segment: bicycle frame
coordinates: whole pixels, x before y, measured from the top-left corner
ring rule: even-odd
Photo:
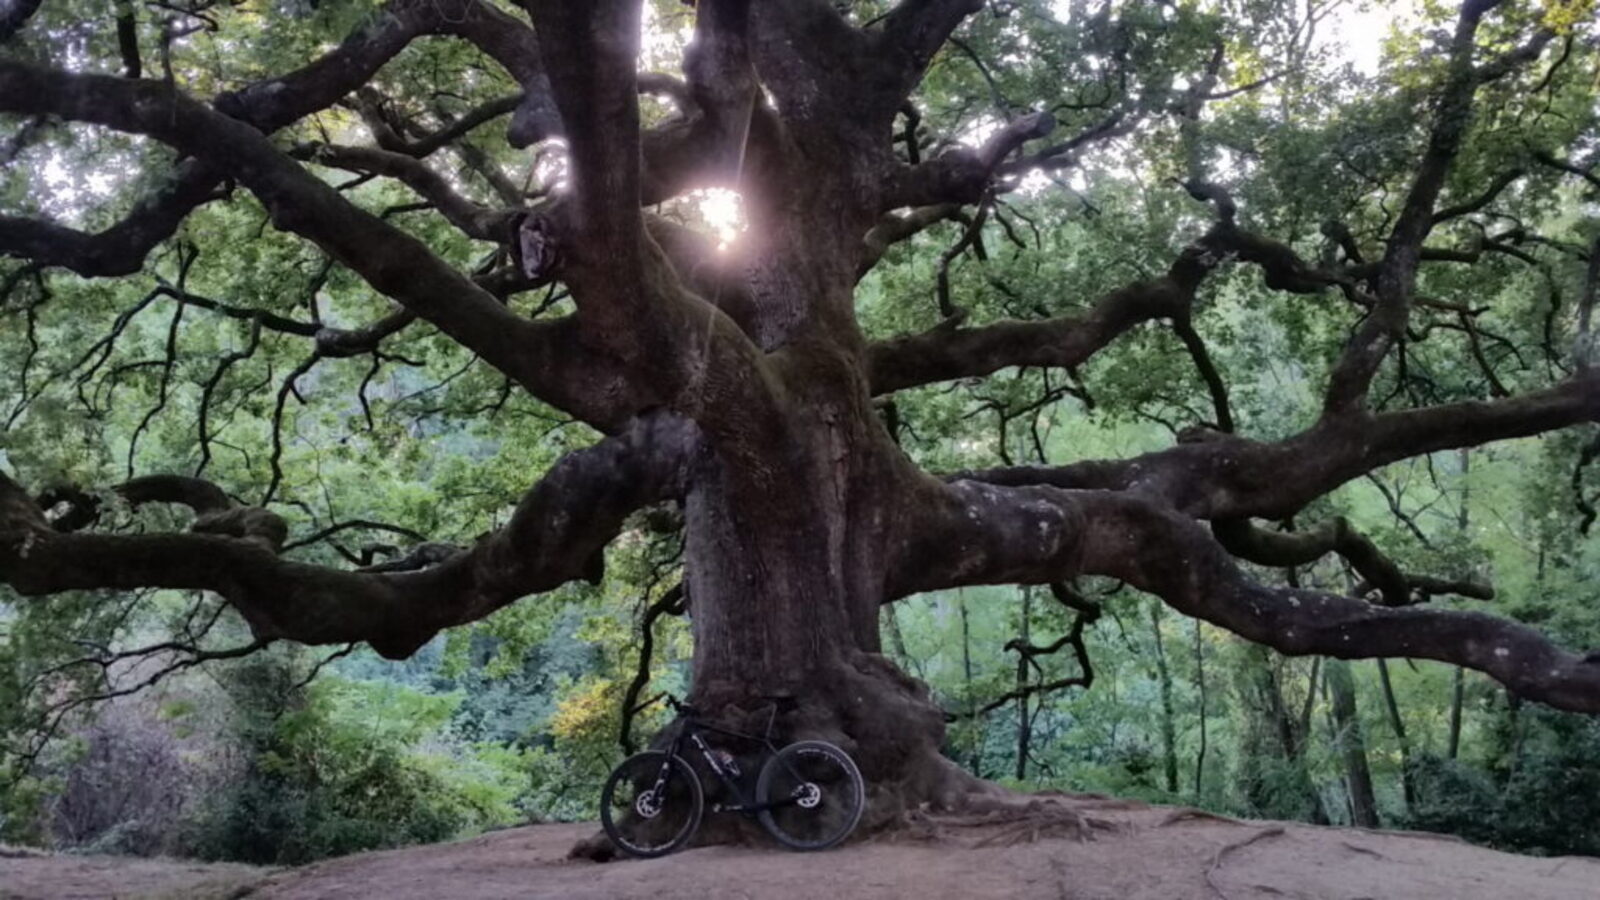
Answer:
[[[719,727],[690,716],[683,720],[684,724],[670,746],[668,761],[664,763],[654,788],[656,795],[660,796],[671,770],[669,757],[679,755],[685,744],[692,744],[700,753],[706,763],[738,801],[734,804],[711,804],[712,812],[738,812],[748,817],[762,812],[798,804],[798,797],[790,797],[759,804],[751,794],[747,794],[718,758],[716,751],[703,739],[702,733],[711,732],[760,744],[764,747],[767,759],[776,758],[779,749],[770,739],[771,726],[776,714],[775,706],[768,725],[768,734],[760,737]]]

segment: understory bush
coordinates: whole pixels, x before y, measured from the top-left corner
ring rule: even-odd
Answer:
[[[448,695],[426,695],[392,683],[377,684],[325,677],[304,689],[282,690],[286,671],[269,663],[241,667],[231,676],[238,696],[246,698],[235,726],[246,761],[236,779],[217,794],[191,825],[191,852],[203,857],[266,864],[294,864],[358,851],[442,840],[517,821],[517,754],[480,758],[473,747],[437,739],[459,699]]]
[[[1487,770],[1429,754],[1414,761],[1418,800],[1405,824],[1413,828],[1455,834],[1472,841],[1514,851],[1547,855],[1600,855],[1600,723],[1539,709],[1523,709],[1515,720],[1504,720],[1500,739],[1507,742],[1506,754]]]

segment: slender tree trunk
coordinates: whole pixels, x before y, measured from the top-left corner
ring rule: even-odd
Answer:
[[[1305,731],[1288,707],[1271,654],[1266,648],[1255,645],[1241,647],[1242,659],[1237,670],[1239,698],[1245,721],[1241,734],[1241,755],[1244,760],[1279,760],[1290,783],[1285,785],[1281,777],[1267,774],[1271,768],[1246,763],[1240,774],[1241,788],[1254,814],[1275,818],[1307,818],[1316,824],[1327,824],[1328,817],[1305,760]]]
[[[1377,828],[1379,823],[1366,747],[1358,712],[1353,681],[1348,663],[1343,660],[1329,659],[1326,664],[1327,680],[1332,697],[1332,712],[1337,731],[1336,738],[1344,760],[1351,805],[1352,823],[1360,827]]]
[[[1328,824],[1330,820],[1307,764],[1305,755],[1308,729],[1290,715],[1277,673],[1271,664],[1273,654],[1262,647],[1260,657],[1267,682],[1272,711],[1284,756],[1290,766],[1298,787],[1303,793],[1309,806],[1310,820],[1315,824]],[[1315,662],[1310,690],[1314,690]]]
[[[1196,757],[1194,787],[1194,800],[1198,805],[1203,795],[1205,761],[1208,748],[1207,715],[1207,692],[1205,676],[1203,643],[1201,625],[1197,618],[1194,622],[1194,647],[1199,707],[1199,745]]]
[[[977,700],[974,687],[973,668],[971,653],[970,622],[964,591],[957,591],[958,607],[962,636],[962,648],[964,675],[964,694],[973,735],[969,751],[969,768],[973,775],[981,778],[981,752],[983,724],[977,715]]]
[[[1173,685],[1162,636],[1162,604],[1156,600],[1149,605],[1154,639],[1156,664],[1159,684],[1162,716],[1161,725],[1165,787],[1169,794],[1177,794],[1179,789],[1176,744],[1176,731],[1173,698]]]
[[[1402,790],[1406,812],[1408,816],[1415,802],[1415,792],[1414,775],[1411,764],[1411,750],[1409,740],[1398,705],[1386,660],[1379,657],[1377,664],[1386,704],[1390,724],[1395,734],[1399,748]]]
[[[1322,657],[1314,657],[1308,678],[1306,697],[1296,723],[1297,744],[1296,749],[1296,760],[1300,770],[1304,775],[1306,787],[1312,803],[1312,823],[1317,824],[1330,824],[1332,820],[1329,814],[1322,794],[1312,774],[1306,755],[1312,732],[1314,711],[1317,694]]]
[[[1340,729],[1335,718],[1332,690],[1329,685],[1330,679],[1325,673],[1322,682],[1322,688],[1324,692],[1324,722],[1327,732],[1329,743],[1337,749],[1340,745]],[[1354,824],[1354,804],[1347,778],[1339,778],[1338,783],[1342,789],[1340,793],[1344,801],[1343,807],[1344,817],[1342,821],[1334,824]]]
[[[1029,697],[1024,694],[1017,698],[1017,744],[1016,777],[1019,782],[1026,778],[1032,721],[1029,711]],[[1022,590],[1022,603],[1020,637],[1025,645],[1030,639],[1030,626],[1032,586],[1025,586]],[[1019,653],[1016,677],[1016,687],[1020,691],[1027,686],[1028,661],[1026,655]]]
[[[1447,751],[1448,758],[1454,760],[1458,758],[1462,726],[1465,671],[1463,667],[1456,666],[1453,678]],[[1470,526],[1470,484],[1468,477],[1470,473],[1471,455],[1469,448],[1460,448],[1459,459],[1461,471],[1461,488],[1457,521],[1458,530],[1464,537]],[[1542,573],[1542,554],[1539,566]]]
[[[1462,726],[1462,714],[1464,695],[1464,668],[1457,666],[1454,672],[1453,681],[1452,700],[1450,710],[1447,755],[1450,760],[1458,759]]]
[[[918,661],[912,658],[907,648],[902,630],[899,624],[895,604],[883,604],[880,614],[884,628],[890,636],[891,646],[897,659],[901,664],[915,668],[920,672]]]
[[[1276,719],[1285,757],[1309,804],[1310,820],[1316,824],[1329,824],[1331,820],[1306,759],[1306,751],[1311,731],[1311,717],[1314,706],[1321,657],[1313,657],[1306,698],[1298,718],[1291,718],[1283,697],[1282,686],[1274,669],[1270,664],[1271,654],[1263,648],[1259,655],[1261,665],[1269,680],[1273,713]],[[1292,587],[1300,587],[1299,570],[1291,565],[1284,570],[1285,582]],[[1287,530],[1294,531],[1293,519],[1286,521]]]
[[[1461,751],[1461,711],[1462,701],[1466,700],[1467,670],[1456,665],[1456,674],[1451,682],[1450,699],[1450,742],[1447,749],[1450,759],[1456,759]],[[1461,506],[1456,513],[1456,531],[1466,538],[1468,528],[1472,527],[1472,482],[1468,479],[1472,471],[1472,447],[1462,447],[1458,454],[1461,465]],[[1539,570],[1544,570],[1544,557],[1539,557]]]
[[[1522,699],[1511,691],[1507,690],[1508,715],[1510,723],[1511,743],[1506,778],[1508,785],[1515,777],[1521,764],[1525,732],[1524,718],[1522,714]]]
[[[1311,670],[1308,677],[1307,695],[1299,717],[1298,732],[1304,739],[1308,739],[1311,733],[1314,710],[1318,687],[1322,657],[1313,657]]]

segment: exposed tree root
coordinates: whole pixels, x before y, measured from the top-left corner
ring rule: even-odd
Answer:
[[[1246,821],[1191,807],[1181,807],[1173,810],[1161,821],[1156,824],[1158,828],[1194,820],[1214,821],[1241,826],[1250,825]]]
[[[1207,885],[1220,897],[1226,900],[1229,896],[1217,883],[1214,876],[1220,868],[1228,854],[1242,849],[1260,841],[1285,835],[1286,831],[1283,826],[1273,826],[1262,830],[1242,840],[1230,843],[1219,849],[1213,858],[1205,874]]]
[[[950,766],[962,776],[962,790],[944,792],[939,805],[924,803],[897,816],[868,816],[875,824],[868,828],[865,823],[854,838],[887,843],[914,842],[936,843],[956,840],[972,848],[1004,847],[1067,837],[1085,843],[1100,833],[1126,831],[1126,826],[1088,813],[1093,810],[1122,810],[1146,808],[1147,804],[1092,794],[1020,794],[962,772]],[[763,834],[754,823],[739,816],[708,816],[691,846],[738,845],[759,845]],[[604,862],[617,858],[617,850],[603,831],[597,831],[573,845],[567,858]],[[984,833],[969,842],[956,837],[958,832],[980,830]]]
[[[576,842],[567,853],[567,860],[586,860],[599,863],[610,862],[618,856],[615,846],[603,830],[596,830],[593,834]]]
[[[1388,859],[1382,853],[1342,840],[1341,844],[1344,848],[1356,854],[1369,856],[1379,859]]]
[[[1450,834],[1411,830],[1395,829],[1377,829],[1354,826],[1342,826],[1347,830],[1367,834],[1387,837],[1396,836],[1460,844],[1472,844],[1460,836]]]
[[[1081,809],[1123,811],[1149,809],[1150,804],[1138,800],[1114,797],[1110,795],[1090,792],[1084,793],[1073,793],[1051,790],[1033,792],[1031,796],[1039,798],[1061,798],[1072,803]]]
[[[950,810],[917,810],[907,815],[902,827],[882,833],[881,837],[891,841],[907,839],[933,842],[951,839],[950,832],[968,829],[998,829],[969,844],[974,848],[1005,846],[1036,842],[1042,839],[1072,838],[1081,842],[1093,839],[1098,832],[1121,830],[1121,826],[1108,820],[1086,814],[1066,803],[1066,795],[1047,797],[1015,794],[990,784],[991,791],[972,795]]]

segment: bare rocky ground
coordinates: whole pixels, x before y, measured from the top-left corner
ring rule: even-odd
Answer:
[[[702,848],[659,860],[599,864],[565,858],[576,841],[594,833],[594,825],[543,825],[502,831],[459,842],[358,855],[291,870],[105,857],[0,855],[0,898],[248,898],[252,900],[487,900],[491,898],[660,898],[749,898],[753,900],[851,900],[858,897],[963,900],[1022,897],[1046,900],[1257,900],[1261,898],[1532,900],[1600,897],[1600,859],[1527,857],[1493,851],[1430,835],[1315,827],[1291,823],[1228,820],[1171,807],[1153,807],[1096,797],[1067,796],[979,816],[922,818],[910,829],[822,854],[792,854],[770,846]]]

